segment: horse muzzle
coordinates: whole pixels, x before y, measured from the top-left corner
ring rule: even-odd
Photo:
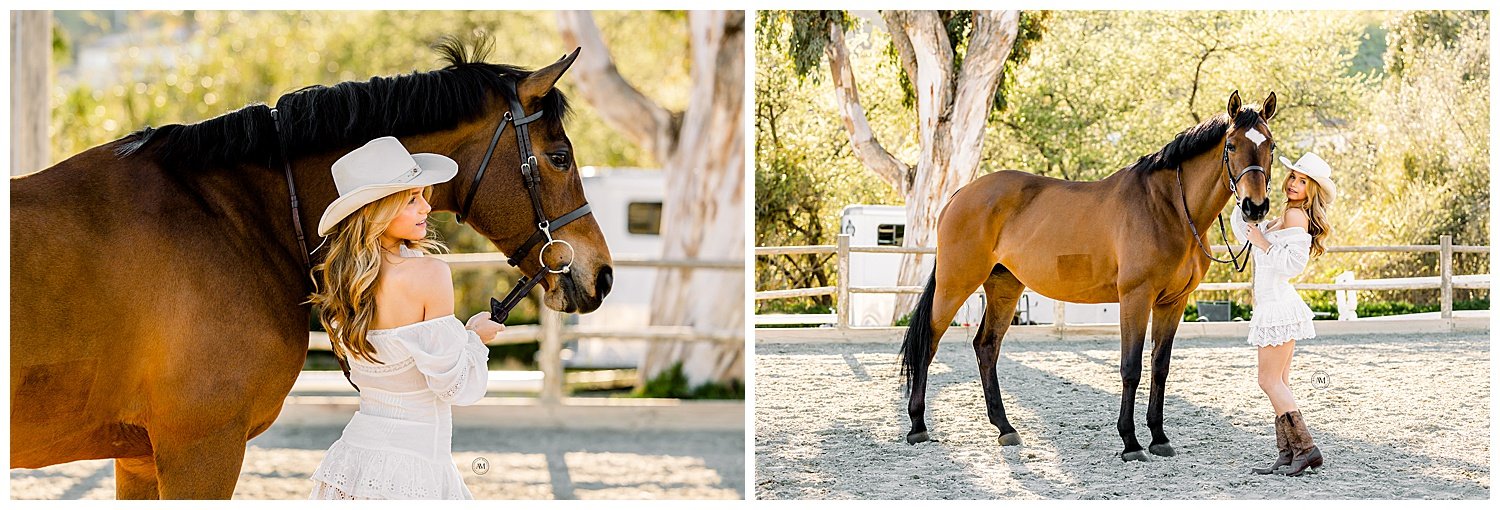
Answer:
[[[551,275],[556,285],[551,286],[544,299],[549,308],[567,313],[589,313],[596,310],[611,290],[613,283],[613,271],[611,266],[603,265],[592,271],[586,271],[576,266],[566,273]]]
[[[1239,207],[1243,211],[1245,220],[1252,222],[1257,222],[1262,220],[1268,215],[1270,208],[1270,202],[1269,198],[1264,199],[1257,203],[1251,198],[1244,198]]]

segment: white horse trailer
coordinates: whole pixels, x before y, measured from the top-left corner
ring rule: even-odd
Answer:
[[[665,176],[661,171],[648,169],[583,167],[579,170],[596,221],[612,254],[651,257],[658,257],[662,250],[660,232],[662,207],[665,190]],[[615,267],[611,292],[597,310],[591,314],[569,316],[568,322],[582,325],[625,329],[648,326],[650,319],[650,306],[657,274],[657,268],[641,267]],[[571,367],[610,368],[635,368],[643,361],[648,345],[647,341],[625,341],[581,339],[566,343],[563,355],[564,364]]]
[[[851,236],[851,246],[902,246],[906,219],[904,206],[856,205],[845,206],[841,214],[841,232]],[[850,253],[850,286],[895,286],[902,255],[890,253]],[[895,294],[873,294],[862,293],[850,295],[850,310],[852,326],[891,326],[896,299]],[[1051,324],[1055,322],[1056,301],[1027,289],[1017,305],[1018,319],[1021,324]],[[1119,323],[1119,303],[1088,304],[1066,303],[1064,312],[1067,323]],[[968,297],[953,320],[961,325],[976,326],[982,321],[985,303],[981,294]],[[925,276],[932,271],[933,257],[926,257],[921,272],[924,276],[922,284],[926,283]]]
[[[841,233],[850,235],[850,246],[902,246],[906,221],[904,206],[896,206],[855,204],[847,206],[841,212]],[[895,286],[903,255],[896,253],[854,253],[849,254],[850,286]],[[892,326],[897,294],[881,294],[859,293],[850,295],[850,318],[852,326]],[[977,294],[967,299],[953,320],[962,325],[978,325],[983,318],[984,302],[982,296]],[[919,273],[923,275],[922,284],[926,284],[926,276],[931,272],[933,257],[924,257],[923,267]]]

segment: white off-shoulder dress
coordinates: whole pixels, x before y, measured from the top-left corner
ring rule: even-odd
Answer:
[[[1290,340],[1314,338],[1313,313],[1290,283],[1290,279],[1302,273],[1309,261],[1312,242],[1312,236],[1302,227],[1290,227],[1266,232],[1264,226],[1258,226],[1270,245],[1269,251],[1251,246],[1254,263],[1253,287],[1254,301],[1247,343],[1259,347],[1278,346]],[[1231,216],[1231,225],[1235,235],[1241,241],[1248,240],[1249,227],[1237,205]]]
[[[385,364],[372,364],[356,359],[349,359],[351,380],[360,387],[359,408],[338,439],[329,448],[321,464],[309,478],[315,483],[308,499],[473,499],[453,460],[451,450],[452,426],[451,406],[473,404],[484,396],[487,384],[489,351],[476,333],[468,330],[455,316],[449,315],[395,328],[367,331],[367,338],[376,350],[375,358]]]

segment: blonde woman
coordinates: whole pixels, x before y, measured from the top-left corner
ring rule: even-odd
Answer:
[[[351,382],[359,388],[360,407],[312,476],[310,499],[473,499],[451,457],[452,418],[450,406],[473,404],[486,393],[488,350],[482,340],[493,338],[503,328],[482,311],[463,324],[455,317],[452,273],[445,263],[422,255],[444,247],[428,235],[426,217],[432,208],[427,202],[432,185],[450,180],[457,173],[457,164],[444,155],[409,154],[396,138],[384,137],[373,140],[335,161],[331,171],[340,196],[326,209],[319,223],[319,234],[328,238],[327,259],[312,270],[319,290],[312,295],[336,355],[349,363]]]
[[[1247,225],[1238,208],[1230,217],[1238,239],[1248,239],[1251,244],[1255,267],[1253,282],[1254,302],[1248,342],[1258,348],[1258,383],[1269,399],[1276,414],[1275,426],[1279,456],[1270,467],[1252,469],[1252,473],[1300,476],[1307,469],[1322,466],[1323,456],[1315,445],[1291,391],[1289,374],[1295,341],[1315,337],[1312,312],[1288,281],[1304,270],[1310,259],[1322,255],[1331,230],[1325,212],[1337,197],[1337,187],[1331,176],[1331,167],[1316,154],[1308,153],[1294,163],[1283,157],[1279,160],[1291,170],[1283,185],[1287,198],[1281,218],[1264,225]]]

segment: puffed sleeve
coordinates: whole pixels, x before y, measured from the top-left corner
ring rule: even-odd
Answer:
[[[1248,240],[1248,231],[1249,225],[1243,218],[1243,214],[1237,202],[1234,209],[1231,213],[1231,230],[1236,239],[1235,243],[1242,243]]]
[[[485,395],[487,384],[489,351],[477,334],[464,328],[463,324],[453,315],[403,331],[397,338],[399,346],[413,359],[416,367],[425,377],[428,386],[440,400],[456,405],[468,405],[476,402]]]
[[[1305,233],[1293,233],[1289,235],[1283,235],[1271,243],[1270,250],[1266,252],[1269,256],[1265,260],[1277,273],[1287,276],[1294,276],[1300,274],[1309,262],[1312,237]]]

